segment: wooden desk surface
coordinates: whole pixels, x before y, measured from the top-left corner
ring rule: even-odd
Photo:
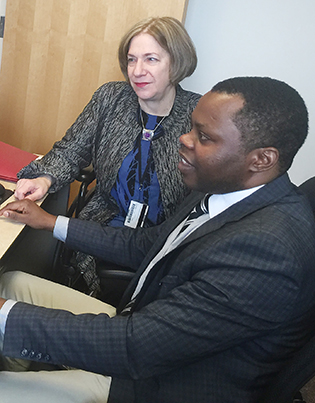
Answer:
[[[14,222],[13,222],[6,218],[1,216],[0,219],[0,259],[11,245],[17,237],[21,232],[26,225]],[[16,187],[16,183],[14,182],[7,181],[0,179],[0,183],[7,189],[14,191]],[[2,207],[11,202],[16,200],[13,193],[7,200],[0,205],[2,209]],[[37,202],[40,206],[45,198],[45,196],[41,201]]]
[[[31,274],[50,279],[53,277],[52,270],[56,251],[57,241],[51,232],[42,230],[35,230],[22,224],[13,222],[6,218],[0,216],[0,269],[7,270],[22,270]],[[44,209],[50,213],[56,215],[65,215],[67,210],[69,191],[69,186],[65,186],[64,188],[53,194],[49,194],[48,197],[44,197],[38,204],[42,204]],[[0,180],[0,183],[4,185],[6,189],[14,190],[17,183]],[[16,199],[13,194],[11,197],[1,204],[1,207]]]
[[[0,217],[0,259],[23,229],[25,225],[19,223],[15,223],[3,217]],[[0,180],[0,182],[6,189],[15,190],[16,184],[17,183]],[[14,194],[2,204],[1,203],[1,207],[5,206],[8,203],[15,200]]]

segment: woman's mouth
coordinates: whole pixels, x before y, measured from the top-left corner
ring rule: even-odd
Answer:
[[[136,87],[141,88],[143,88],[149,84],[146,82],[142,82],[140,83],[134,83]]]

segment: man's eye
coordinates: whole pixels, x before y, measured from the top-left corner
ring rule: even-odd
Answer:
[[[202,132],[199,132],[199,138],[201,141],[205,141],[210,140],[209,136]]]

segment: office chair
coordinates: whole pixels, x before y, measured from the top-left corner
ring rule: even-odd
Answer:
[[[315,375],[315,333],[312,338],[296,353],[285,367],[278,375],[263,399],[258,403],[306,403],[303,399],[300,389],[308,383]],[[312,208],[315,217],[315,177],[311,177],[300,185],[299,188],[307,197]]]
[[[303,399],[300,389],[307,384],[307,382],[315,376],[315,334],[295,355],[294,355],[290,361],[278,375],[273,383],[267,391],[263,399],[258,402],[260,403],[306,403]]]
[[[315,213],[315,177],[311,177],[300,185],[299,188],[307,197],[314,213]]]
[[[78,194],[73,201],[67,213],[67,217],[73,217],[77,218],[79,214],[82,209],[90,200],[94,193],[95,188],[88,190],[89,185],[95,180],[95,173],[93,169],[92,165],[80,170],[79,176],[75,179],[81,183]]]
[[[130,281],[134,275],[133,271],[127,267],[122,267],[109,262],[97,261],[96,266],[97,273],[100,279],[100,285],[101,291],[97,298],[114,306],[118,306],[121,298]],[[76,266],[74,256],[74,251],[68,248],[60,241],[57,247],[53,265],[54,269],[54,279],[58,282],[86,293],[90,293],[79,270]],[[92,183],[95,179],[95,173],[91,165],[81,170],[79,176],[75,179],[81,183],[78,193],[68,209],[66,216],[77,218],[81,210],[90,200],[94,194],[95,188]]]

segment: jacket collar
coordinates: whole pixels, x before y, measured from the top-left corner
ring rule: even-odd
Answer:
[[[280,202],[282,198],[291,193],[294,186],[290,181],[288,175],[284,174],[256,191],[256,192],[230,207],[218,215],[208,221],[196,230],[181,243],[180,247],[197,239],[203,236],[219,229],[227,223],[239,221],[246,216],[267,206],[273,204]],[[150,262],[160,250],[168,236],[179,223],[190,213],[193,208],[205,195],[198,192],[192,192],[186,199],[186,201],[180,206],[180,210],[177,214],[162,225],[160,235],[155,242],[153,246],[143,261],[140,267],[129,286],[125,294],[117,311],[119,312],[129,300],[137,283],[139,278]],[[140,298],[135,305],[139,305]]]
[[[184,240],[181,245],[184,245],[220,228],[229,222],[235,222],[240,220],[250,214],[271,204],[279,202],[283,197],[291,192],[294,186],[290,181],[286,173],[259,189],[251,195],[240,201],[234,204],[221,213],[204,224]],[[180,212],[163,224],[163,230],[141,265],[144,269],[151,260],[162,247],[166,239],[176,226],[184,220],[194,207],[205,195],[199,192],[192,192],[186,199],[186,201],[180,207]]]

